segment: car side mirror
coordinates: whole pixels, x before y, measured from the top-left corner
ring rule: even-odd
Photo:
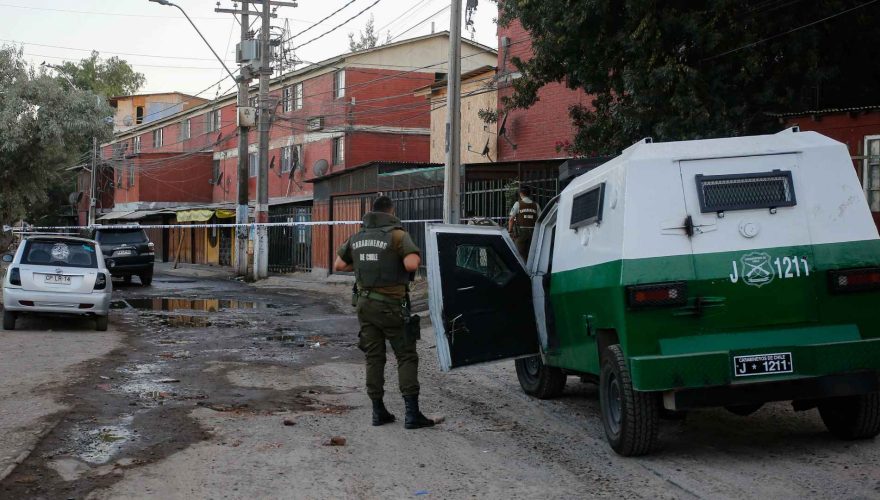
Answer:
[[[13,255],[11,254],[4,254],[2,257],[2,262],[7,263],[12,263],[14,259]]]

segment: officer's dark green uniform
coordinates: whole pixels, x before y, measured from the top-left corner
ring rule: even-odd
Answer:
[[[518,203],[518,210],[515,215],[515,222],[517,230],[515,238],[516,247],[523,258],[527,259],[535,225],[538,217],[538,205],[530,201],[520,200]]]
[[[368,396],[374,401],[374,425],[391,422],[394,417],[388,414],[381,402],[384,395],[384,371],[386,360],[386,340],[391,346],[397,360],[400,392],[407,403],[407,427],[410,428],[410,401],[413,401],[414,411],[423,418],[418,410],[417,400],[420,388],[418,380],[418,355],[416,349],[416,339],[405,336],[405,319],[408,312],[405,305],[410,274],[404,267],[403,258],[412,253],[420,254],[420,250],[404,230],[399,219],[390,213],[380,212],[370,212],[363,218],[363,229],[351,237],[338,251],[339,257],[347,263],[353,265],[359,292],[357,311],[360,324],[359,347],[366,355],[366,383]],[[378,421],[376,414],[376,401],[380,406]],[[391,418],[383,421],[382,412]]]

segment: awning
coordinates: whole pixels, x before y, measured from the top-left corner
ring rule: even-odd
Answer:
[[[125,219],[129,214],[133,214],[137,211],[114,211],[116,212],[111,212],[101,216],[96,219],[101,221],[112,220],[118,220]]]
[[[215,213],[215,209],[194,209],[190,210],[185,210],[176,212],[177,218],[177,222],[205,222],[211,219]]]

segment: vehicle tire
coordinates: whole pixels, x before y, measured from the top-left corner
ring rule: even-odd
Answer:
[[[755,403],[753,404],[749,404],[729,406],[725,407],[728,411],[736,415],[745,417],[750,415],[758,411],[763,405],[763,403]]]
[[[621,346],[617,344],[607,347],[602,357],[602,366],[600,374],[599,395],[602,420],[607,439],[613,450],[623,456],[638,456],[647,454],[654,450],[658,437],[660,414],[660,401],[658,393],[635,391],[632,386],[631,377]]]
[[[123,278],[124,283],[128,285],[129,284],[131,284],[132,280],[132,275],[125,275]]]
[[[3,315],[3,330],[14,330],[17,318],[17,315],[13,312],[4,310]]]
[[[105,331],[108,329],[109,317],[107,316],[96,316],[95,320],[96,326],[96,331]]]
[[[517,359],[515,365],[518,379],[524,392],[540,399],[549,399],[559,396],[563,391],[567,380],[567,376],[561,369],[544,365],[540,356],[532,356],[532,357]]]
[[[832,434],[840,439],[849,440],[872,438],[880,434],[880,393],[876,392],[864,395],[834,398],[830,398],[821,402],[818,406],[819,413],[825,425]]]
[[[153,271],[151,270],[146,272],[139,275],[139,276],[142,286],[150,286],[152,282],[153,276]]]

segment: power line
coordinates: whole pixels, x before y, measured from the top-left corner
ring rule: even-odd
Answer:
[[[377,29],[377,32],[380,32],[386,29],[405,16],[409,13],[419,8],[423,4],[427,1],[434,1],[432,0],[421,0],[415,4],[411,7],[398,16],[381,27]]]
[[[295,34],[288,38],[285,42],[297,37],[303,34],[316,27],[336,14],[343,10],[347,7],[355,2],[357,0],[350,0],[340,8],[313,24],[301,31]]]
[[[165,16],[141,14],[131,14],[114,12],[94,11],[87,11],[63,9],[28,6],[0,3],[0,7],[5,7],[38,11],[45,11],[82,14],[127,17],[164,19],[175,20],[181,20],[181,18],[176,16]],[[224,20],[226,17],[192,17],[193,19],[210,20]],[[303,20],[294,21],[295,22],[306,23],[310,23],[313,21]]]
[[[375,0],[374,2],[353,16],[320,35],[292,48],[292,50],[296,50],[302,47],[320,39],[329,34],[335,31],[339,28],[345,25],[356,18],[362,15],[382,0]]]
[[[875,3],[880,0],[871,0],[856,6],[809,23],[769,37],[727,51],[710,57],[704,58],[703,61],[713,60],[738,51],[753,47],[766,42],[792,33],[827,21],[846,14],[861,8]]]
[[[165,68],[174,69],[203,70],[217,71],[217,67],[201,67],[185,66],[163,65],[146,64],[126,61],[129,65],[137,67]],[[24,53],[22,55],[33,57],[39,57],[59,60],[68,61],[72,61],[73,58],[68,57],[45,55],[46,54]]]
[[[398,38],[404,34],[409,32],[418,27],[424,23],[428,21],[437,15],[450,8],[450,5],[447,5],[442,8],[421,21],[395,36],[390,40],[392,41]]]
[[[164,59],[194,60],[207,61],[217,61],[213,58],[203,58],[176,56],[161,55],[138,53],[132,53],[111,51],[96,49],[89,49],[54,45],[35,43],[18,40],[4,39],[0,39],[0,41],[32,46],[68,50],[88,52],[96,51],[102,54],[106,54],[132,56],[145,57]],[[229,63],[234,61],[228,60]]]

